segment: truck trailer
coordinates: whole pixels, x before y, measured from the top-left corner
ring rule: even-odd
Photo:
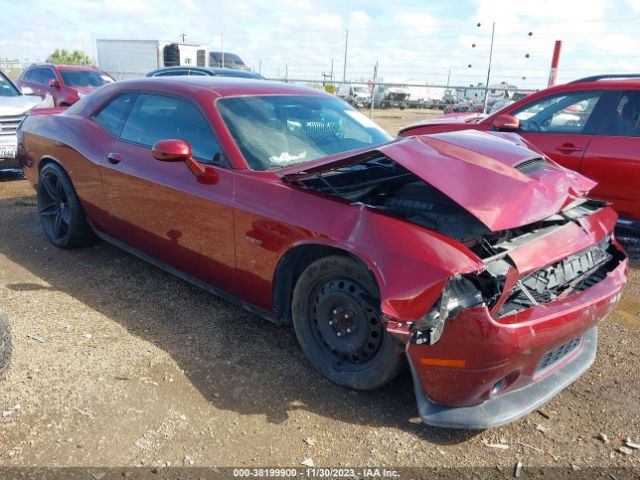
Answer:
[[[98,66],[118,80],[145,76],[148,71],[169,66],[180,66],[185,65],[206,67],[208,58],[208,46],[200,44],[181,43],[157,40],[130,40],[96,39]]]

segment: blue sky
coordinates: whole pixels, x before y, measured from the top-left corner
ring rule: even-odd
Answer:
[[[349,29],[349,46],[347,58],[347,77],[356,80],[369,78],[376,60],[380,63],[379,76],[388,81],[420,80],[438,84],[445,83],[450,69],[452,84],[463,85],[485,81],[488,62],[491,24],[497,22],[491,83],[506,81],[524,88],[538,88],[546,85],[554,40],[564,40],[558,80],[565,81],[596,73],[639,71],[640,19],[640,0],[509,0],[466,0],[449,2],[369,0],[340,1],[336,0],[240,0],[221,2],[196,0],[31,0],[28,7],[14,0],[0,0],[0,57],[32,59],[44,59],[55,48],[82,49],[95,56],[95,38],[118,38],[178,40],[181,33],[186,33],[188,41],[208,44],[211,49],[218,49],[223,32],[225,50],[238,54],[269,78],[287,71],[289,78],[318,79],[330,71],[332,59],[336,78],[341,79],[344,61],[345,31]]]

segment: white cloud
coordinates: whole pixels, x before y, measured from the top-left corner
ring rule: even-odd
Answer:
[[[140,13],[147,12],[151,10],[151,5],[145,0],[104,0],[104,7],[108,9],[117,11],[125,13]]]

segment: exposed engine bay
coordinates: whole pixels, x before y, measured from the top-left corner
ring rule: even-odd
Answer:
[[[451,199],[397,163],[383,155],[377,155],[364,162],[360,162],[350,166],[316,174],[293,182],[300,186],[345,199],[354,204],[361,204],[377,209],[464,242],[473,238],[491,233],[483,224]]]

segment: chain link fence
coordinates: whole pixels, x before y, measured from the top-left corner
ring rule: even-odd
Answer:
[[[517,100],[535,91],[528,89],[520,89],[514,86],[504,84],[491,86],[487,89],[482,85],[457,86],[453,85],[442,85],[422,83],[399,83],[362,81],[310,80],[282,78],[274,78],[273,80],[313,88],[337,95],[356,107],[363,108],[376,108],[413,108],[440,109],[448,112],[474,112],[484,110],[484,102],[486,93],[488,107]]]

